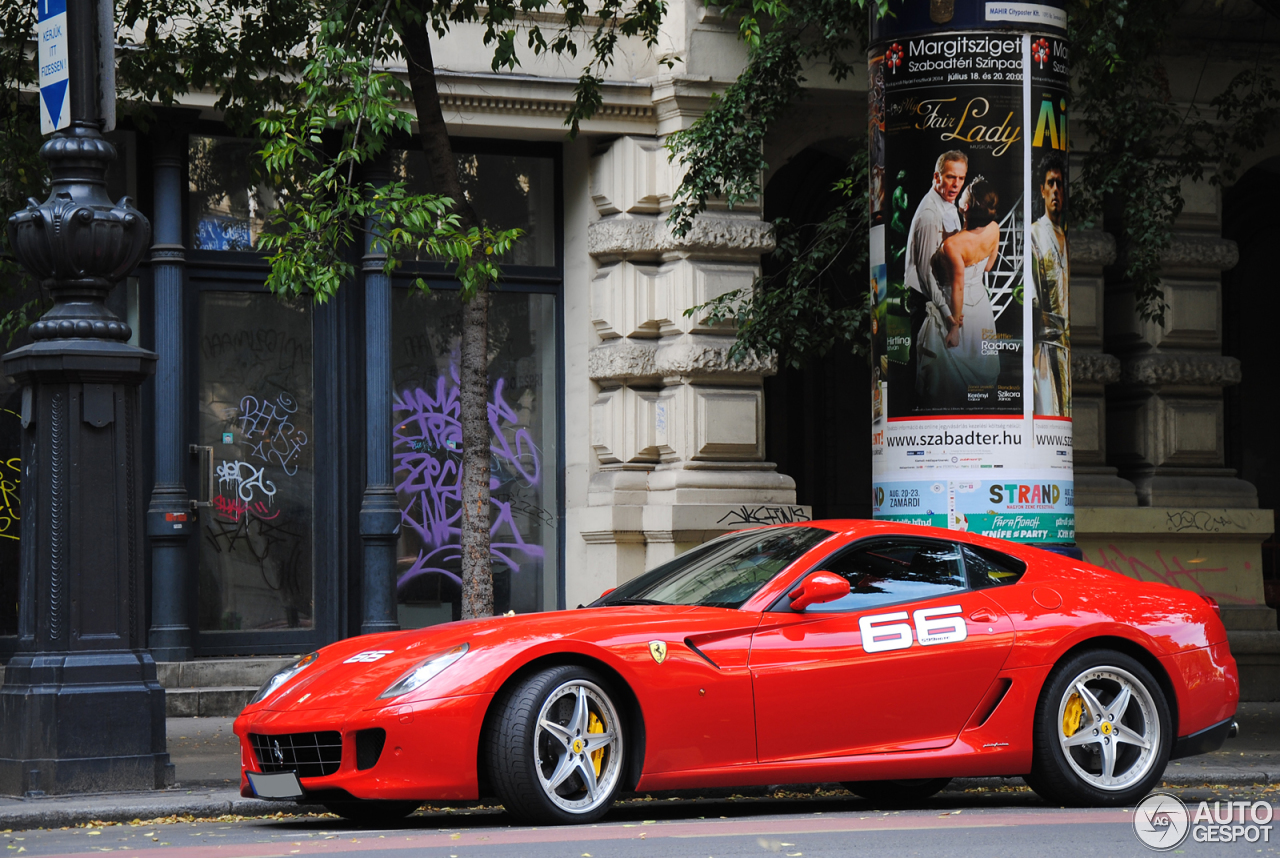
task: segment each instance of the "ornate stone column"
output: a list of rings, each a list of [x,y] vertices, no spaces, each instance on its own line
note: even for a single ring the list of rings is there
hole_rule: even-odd
[[[1070,303],[1075,499],[1075,507],[1137,506],[1135,485],[1117,475],[1117,468],[1106,463],[1106,386],[1120,380],[1120,360],[1102,351],[1105,289],[1104,268],[1115,261],[1115,241],[1108,233],[1092,230],[1072,230],[1069,237],[1071,268]]]
[[[588,248],[599,267],[591,288],[591,317],[598,342],[588,355],[588,372],[599,393],[591,409],[591,441],[596,460],[587,509],[577,511],[577,528],[587,542],[601,549],[594,556],[615,568],[618,583],[711,536],[755,523],[809,519],[810,509],[795,505],[795,482],[764,460],[763,377],[776,371],[771,356],[734,363],[727,357],[735,331],[684,312],[732,289],[749,288],[759,270],[759,256],[773,248],[772,230],[755,208],[710,212],[700,217],[689,235],[677,239],[665,224],[671,193],[680,180],[658,138],[620,137],[592,160],[591,195],[600,217],[589,227]]]
[[[1136,485],[1140,505],[1160,507],[1257,508],[1256,489],[1224,467],[1223,388],[1240,380],[1239,360],[1221,354],[1221,272],[1236,265],[1235,243],[1206,231],[1180,233],[1162,261],[1162,281],[1168,306],[1163,326],[1139,318],[1131,285],[1109,284],[1107,292],[1107,350],[1121,358],[1121,376],[1108,399],[1108,445],[1110,461]]]

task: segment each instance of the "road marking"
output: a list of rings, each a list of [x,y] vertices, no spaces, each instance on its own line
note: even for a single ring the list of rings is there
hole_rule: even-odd
[[[339,845],[344,853],[406,849],[456,849],[462,846],[486,846],[627,840],[666,838],[678,839],[757,836],[770,836],[948,829],[982,829],[1036,825],[1131,825],[1131,812],[1122,809],[1044,810],[981,810],[966,807],[966,816],[938,816],[936,808],[865,819],[852,818],[857,812],[811,816],[755,816],[730,819],[685,820],[645,825],[642,830],[636,823],[611,822],[589,826],[563,826],[551,828],[477,828],[416,834],[413,830],[388,830],[386,834],[398,838],[394,841],[375,832],[361,831],[359,842],[332,843],[321,840],[293,840],[299,836],[297,831],[290,832],[281,847],[298,846],[296,850],[262,852],[260,844],[228,844],[145,849],[146,858],[288,858],[292,855],[332,854]],[[80,852],[45,858],[71,858]]]

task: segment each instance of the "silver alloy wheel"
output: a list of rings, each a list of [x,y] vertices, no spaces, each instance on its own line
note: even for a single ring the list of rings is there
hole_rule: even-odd
[[[1059,703],[1057,727],[1060,746],[1072,770],[1088,785],[1107,791],[1121,791],[1141,781],[1150,771],[1155,762],[1160,742],[1160,723],[1155,703],[1145,685],[1130,673],[1118,667],[1106,665],[1088,668],[1070,682]],[[1079,711],[1077,716],[1075,698],[1078,698]]]
[[[538,779],[547,797],[556,805],[566,811],[577,814],[588,813],[610,799],[621,772],[623,756],[623,741],[617,712],[605,692],[595,684],[583,679],[572,679],[557,687],[548,697],[538,714],[534,735],[534,749]],[[602,752],[598,768],[593,758],[594,752]]]

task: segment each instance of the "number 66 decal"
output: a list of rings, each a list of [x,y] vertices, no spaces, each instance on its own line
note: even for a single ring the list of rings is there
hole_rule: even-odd
[[[913,643],[912,626],[904,621],[909,617],[906,611],[864,616],[858,619],[863,649],[869,653],[889,651],[909,648]],[[922,647],[962,641],[967,638],[967,627],[960,614],[962,610],[960,604],[916,610],[913,615],[916,639]]]

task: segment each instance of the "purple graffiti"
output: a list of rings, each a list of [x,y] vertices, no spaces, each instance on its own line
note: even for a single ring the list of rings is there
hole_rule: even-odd
[[[460,558],[462,432],[460,425],[459,379],[455,365],[448,373],[436,379],[434,393],[417,387],[394,397],[393,414],[396,422],[393,432],[394,467],[401,504],[401,526],[418,534],[423,546],[408,569],[399,574],[397,585],[400,589],[420,575],[438,573],[462,584],[459,575],[445,566],[456,568]],[[487,410],[491,432],[491,504],[495,512],[490,530],[492,562],[503,564],[513,573],[520,572],[520,558],[539,559],[545,556],[543,547],[527,542],[513,516],[514,500],[502,497],[501,488],[538,487],[541,477],[540,454],[527,428],[519,426],[519,415],[503,398],[506,379],[497,379]]]

